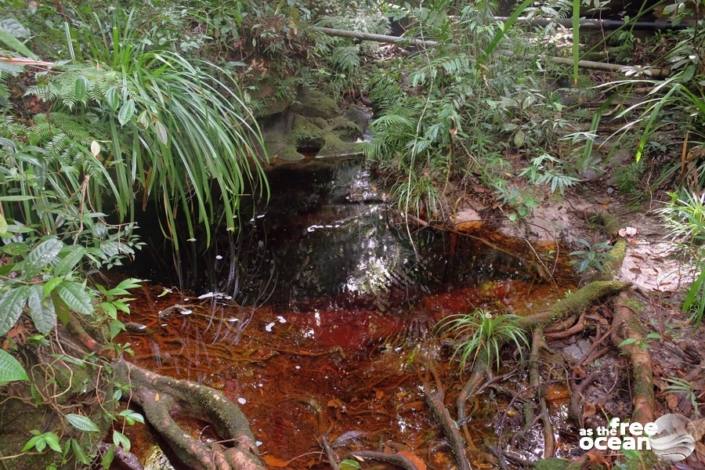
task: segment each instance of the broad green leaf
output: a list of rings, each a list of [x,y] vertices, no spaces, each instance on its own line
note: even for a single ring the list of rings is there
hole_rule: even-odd
[[[15,358],[4,350],[0,349],[0,385],[15,381],[27,381],[28,377],[24,368]]]
[[[134,115],[135,111],[135,105],[134,101],[130,99],[123,104],[118,113],[118,119],[119,123],[123,126],[131,120]]]
[[[0,299],[0,336],[5,335],[15,324],[19,318],[22,312],[28,297],[28,291],[27,287],[24,286],[20,287],[14,288],[4,293]]]
[[[52,237],[42,242],[33,249],[27,256],[26,260],[30,265],[31,268],[36,269],[41,269],[54,261],[57,257],[64,245],[61,241],[54,237]]]
[[[8,226],[7,221],[4,216],[4,215],[0,213],[0,236],[6,236],[8,233]]]
[[[51,299],[45,299],[43,295],[43,286],[36,285],[31,287],[28,299],[28,304],[30,315],[35,326],[40,333],[46,334],[53,330],[56,325],[57,318],[54,305]]]
[[[58,295],[71,310],[86,315],[91,315],[93,312],[93,306],[91,297],[88,292],[86,286],[80,283],[74,282],[62,282],[56,289]]]
[[[70,424],[75,428],[81,431],[88,432],[99,432],[100,430],[96,424],[88,417],[83,415],[71,413],[64,416]]]
[[[37,57],[31,50],[15,37],[6,30],[4,29],[0,29],[0,44],[3,44],[10,49],[26,57],[36,59]]]
[[[58,262],[54,269],[54,273],[59,276],[65,275],[72,271],[75,266],[79,263],[85,254],[85,248],[76,246],[78,247],[71,247],[71,251]]]

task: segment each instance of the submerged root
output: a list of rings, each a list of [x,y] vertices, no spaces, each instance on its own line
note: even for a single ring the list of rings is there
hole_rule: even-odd
[[[143,408],[147,420],[167,442],[180,460],[191,468],[197,468],[207,470],[265,470],[258,456],[255,441],[246,418],[237,406],[229,400],[221,393],[208,387],[188,381],[162,376],[121,360],[115,364],[116,375],[123,381],[131,385],[131,399]],[[173,417],[176,412],[208,421],[229,446],[205,443],[193,437],[176,423]]]
[[[426,403],[431,410],[433,415],[441,426],[444,435],[448,441],[451,448],[459,470],[473,470],[465,453],[465,443],[461,435],[457,422],[453,420],[448,410],[443,401],[444,394],[442,390],[432,391],[430,385],[426,383],[423,387],[423,391]]]
[[[352,456],[362,461],[371,460],[386,463],[407,470],[421,470],[417,466],[404,456],[397,453],[395,454],[373,451],[359,451],[352,453]]]

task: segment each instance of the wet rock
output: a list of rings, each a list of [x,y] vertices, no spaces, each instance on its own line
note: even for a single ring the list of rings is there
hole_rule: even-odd
[[[577,363],[581,361],[589,353],[591,348],[591,344],[588,340],[584,339],[579,339],[574,343],[562,348],[562,352],[569,361]]]

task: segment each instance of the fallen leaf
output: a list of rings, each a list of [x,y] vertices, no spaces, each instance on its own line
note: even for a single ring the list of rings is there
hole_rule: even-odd
[[[280,468],[284,468],[288,466],[289,462],[270,454],[262,457],[265,463],[270,467]]]

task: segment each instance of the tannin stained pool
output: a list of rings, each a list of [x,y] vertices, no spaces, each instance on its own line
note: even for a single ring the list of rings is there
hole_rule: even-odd
[[[145,332],[125,334],[119,339],[130,343],[138,364],[163,374],[197,381],[218,388],[240,405],[249,420],[265,462],[272,468],[327,468],[318,441],[325,435],[338,451],[385,448],[407,451],[422,458],[430,468],[452,468],[453,460],[440,432],[425,406],[420,387],[423,382],[427,355],[433,358],[451,404],[461,384],[456,364],[447,362],[448,354],[429,331],[420,331],[422,337],[412,338],[415,332],[409,330],[410,318],[368,309],[314,309],[309,312],[291,312],[269,307],[254,309],[228,307],[175,294],[159,298],[160,289],[154,287],[149,295],[142,295],[133,304],[130,320],[146,326]],[[420,307],[431,316],[428,323],[454,313],[464,313],[480,307],[494,310],[527,312],[540,310],[561,296],[561,292],[552,287],[516,281],[490,281],[482,285],[423,297]],[[514,431],[514,412],[507,407],[507,397],[495,396],[473,404],[472,423],[468,428],[473,442],[495,441],[497,426],[503,421],[507,432]],[[131,429],[131,437],[139,452],[144,452],[153,439],[144,427]],[[493,468],[492,457],[479,450],[470,456],[478,468]],[[191,423],[192,433],[208,439],[210,434],[197,423]]]
[[[453,455],[424,401],[422,386],[428,381],[444,388],[449,409],[466,378],[450,358],[452,351],[432,330],[439,319],[480,308],[496,313],[527,314],[540,311],[562,296],[564,289],[537,279],[526,264],[523,242],[502,239],[492,232],[482,233],[482,240],[424,228],[412,230],[401,224],[368,169],[358,161],[270,175],[274,197],[265,210],[254,212],[236,239],[216,239],[214,244],[183,258],[187,291],[165,290],[157,283],[169,280],[156,262],[145,276],[155,280],[133,303],[128,321],[137,326],[117,339],[130,344],[137,364],[165,375],[197,381],[223,391],[247,416],[265,463],[271,468],[306,469],[329,468],[320,444],[324,436],[341,458],[355,450],[393,450],[421,460],[432,469],[454,468]],[[474,468],[496,468],[496,458],[486,450],[522,430],[523,421],[511,396],[528,393],[523,376],[517,375],[513,388],[487,394],[469,406],[471,421],[462,426]],[[137,453],[144,456],[156,440],[145,426],[128,429]],[[202,439],[218,439],[203,423],[185,421],[192,433]],[[540,455],[540,431],[535,425],[522,434]],[[565,394],[557,391],[554,413],[565,414]],[[501,374],[511,373],[520,357],[508,357]],[[490,248],[499,244],[510,248],[500,251]],[[364,468],[385,467],[371,462]],[[557,436],[559,456],[563,437]]]

